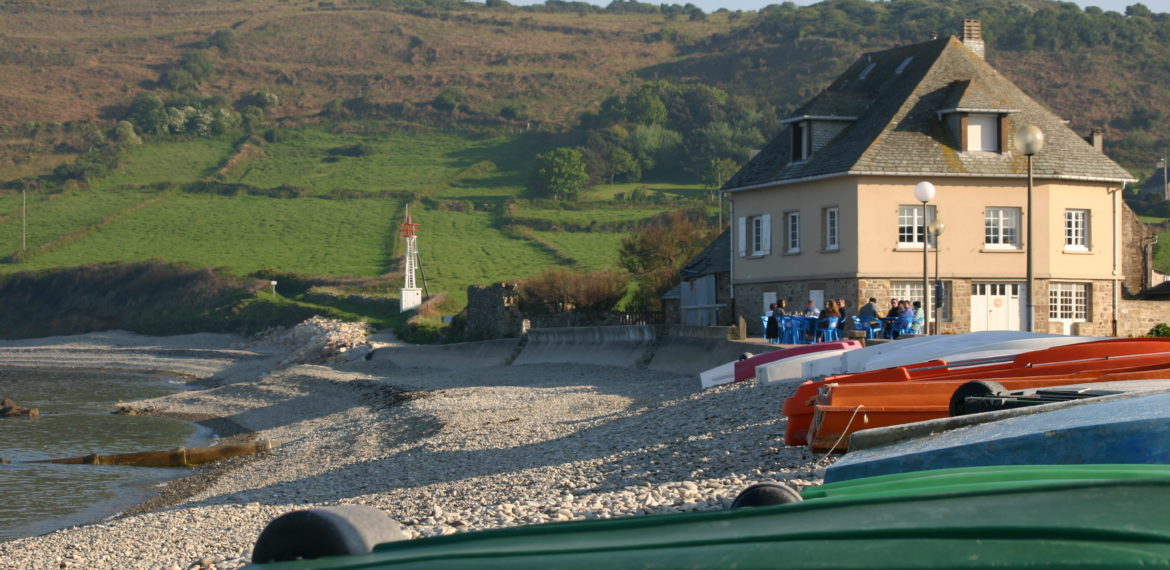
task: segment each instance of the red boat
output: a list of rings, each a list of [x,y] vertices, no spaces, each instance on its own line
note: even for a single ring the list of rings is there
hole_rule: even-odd
[[[1020,354],[1008,361],[974,361],[950,363],[940,360],[892,368],[826,378],[822,381],[804,383],[783,403],[782,412],[788,418],[785,439],[790,446],[808,444],[821,388],[832,385],[834,392],[840,387],[864,384],[878,385],[872,394],[883,394],[883,401],[854,399],[843,405],[845,391],[838,399],[820,402],[823,414],[834,413],[834,421],[820,420],[822,430],[813,448],[827,449],[837,443],[843,433],[879,426],[877,411],[878,406],[888,408],[887,425],[946,416],[950,396],[957,385],[974,380],[993,380],[1002,383],[1007,379],[1021,379],[1023,386],[1014,380],[1006,388],[1067,384],[1071,377],[1088,383],[1094,375],[1099,377],[1111,373],[1170,364],[1170,338],[1140,338],[1135,339],[1110,339],[1062,346]],[[941,405],[922,385],[950,379],[949,391],[940,384],[937,390],[946,392],[946,399]],[[836,407],[844,406],[852,417],[858,405],[865,406],[865,413],[841,423],[836,422]],[[1042,377],[1050,377],[1056,384],[1045,384]],[[907,384],[897,391],[893,387],[900,383]],[[838,432],[829,425],[841,427],[844,431]]]

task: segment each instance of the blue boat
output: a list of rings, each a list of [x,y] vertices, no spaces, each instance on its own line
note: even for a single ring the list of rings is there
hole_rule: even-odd
[[[848,454],[826,470],[826,483],[898,473],[961,467],[1023,465],[1134,464],[1170,464],[1170,393],[1137,393],[1103,397],[1102,401],[1084,400],[937,420],[885,429],[914,437],[886,445],[854,447],[855,439]],[[879,440],[885,435],[878,430],[868,430],[879,433],[858,432]],[[955,424],[968,424],[950,429]]]

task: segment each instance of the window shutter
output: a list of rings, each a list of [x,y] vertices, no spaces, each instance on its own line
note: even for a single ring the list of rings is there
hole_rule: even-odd
[[[738,254],[741,258],[747,255],[747,222],[746,217],[740,217],[738,220]]]
[[[770,225],[770,214],[764,214],[760,216],[761,220],[761,253],[766,255],[770,254],[770,238],[771,234]]]

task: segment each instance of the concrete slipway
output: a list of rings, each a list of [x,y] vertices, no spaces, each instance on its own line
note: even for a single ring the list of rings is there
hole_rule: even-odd
[[[433,368],[453,370],[508,365],[559,363],[576,363],[650,369],[684,375],[696,375],[701,371],[736,359],[745,352],[756,353],[782,348],[778,345],[659,333],[654,326],[635,325],[631,326],[577,327],[533,329],[525,337],[444,345],[398,345],[379,348],[369,355],[370,360],[389,361],[403,368]]]

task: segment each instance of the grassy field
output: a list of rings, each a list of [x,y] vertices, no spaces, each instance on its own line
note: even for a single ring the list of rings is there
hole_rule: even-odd
[[[83,240],[33,257],[29,262],[3,266],[6,271],[77,265],[91,262],[160,259],[202,266],[222,267],[240,275],[264,268],[309,274],[375,276],[385,272],[393,254],[387,249],[400,221],[402,204],[384,199],[333,200],[318,198],[282,199],[251,196],[230,197],[175,193],[152,205],[123,217]],[[82,211],[79,196],[52,202],[64,211]],[[91,196],[104,198],[103,205],[113,207],[108,197],[141,198],[141,194],[105,192]]]

